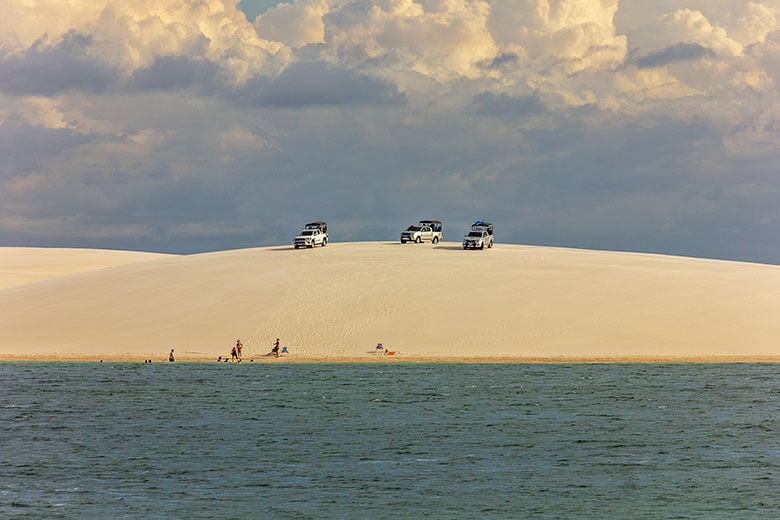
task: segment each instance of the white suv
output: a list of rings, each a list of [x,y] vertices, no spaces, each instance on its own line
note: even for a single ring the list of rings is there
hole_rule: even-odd
[[[443,237],[442,229],[442,225],[441,221],[424,220],[415,225],[410,226],[400,234],[400,242],[403,244],[410,242],[420,243],[424,241],[429,241],[436,245]]]
[[[471,231],[463,238],[463,249],[467,249],[471,248],[476,249],[483,249],[486,247],[490,248],[493,245],[491,236],[485,231]]]
[[[317,245],[326,246],[328,241],[327,224],[323,222],[313,222],[315,223],[306,224],[305,228],[294,238],[294,248],[297,249],[300,247],[308,247],[313,248]]]
[[[465,236],[462,244],[464,249],[477,249],[492,248],[493,244],[493,224],[481,221],[477,221],[472,226],[470,231]]]

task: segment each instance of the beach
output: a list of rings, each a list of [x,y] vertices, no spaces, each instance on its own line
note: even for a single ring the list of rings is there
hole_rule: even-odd
[[[780,266],[646,254],[501,244],[485,251],[463,251],[459,243],[401,244],[393,242],[332,243],[323,248],[296,250],[288,245],[186,255],[46,248],[0,248],[0,360],[138,361],[148,359],[163,361],[174,348],[177,361],[211,361],[227,356],[238,338],[243,342],[245,362],[403,362],[416,361],[471,362],[531,362],[780,361]],[[291,352],[282,358],[267,356],[276,338]],[[376,353],[378,342],[394,355]]]

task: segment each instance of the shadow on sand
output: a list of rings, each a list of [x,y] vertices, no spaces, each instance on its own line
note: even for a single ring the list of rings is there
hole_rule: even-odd
[[[378,242],[378,245],[389,247],[426,247],[441,250],[463,250],[462,246],[458,245],[442,245],[438,244],[434,245],[429,243],[424,242],[419,244],[413,242],[402,244],[396,241],[389,241],[385,242]],[[268,248],[271,251],[286,251],[295,250],[294,246],[290,245],[291,246],[281,246]],[[307,250],[320,249],[320,245],[316,247],[312,248],[303,247],[299,249]]]

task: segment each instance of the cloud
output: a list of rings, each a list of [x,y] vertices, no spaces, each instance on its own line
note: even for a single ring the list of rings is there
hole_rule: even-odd
[[[578,0],[498,0],[492,3],[487,26],[498,47],[511,51],[520,48],[531,66],[546,69],[555,63],[570,73],[601,66],[609,66],[621,61],[625,54],[625,36],[616,34],[612,21],[618,6],[618,0],[605,0],[597,2],[586,2]]]
[[[38,172],[42,172],[44,164],[52,157],[59,156],[88,143],[93,140],[94,136],[85,135],[66,128],[49,128],[29,124],[13,116],[0,124],[0,154],[3,158],[3,165],[0,169],[0,181],[9,182],[19,177]]]
[[[677,43],[660,51],[636,58],[635,62],[638,67],[643,68],[664,66],[674,62],[696,60],[713,57],[715,53],[710,49],[700,44],[694,43]]]
[[[701,11],[683,8],[665,14],[631,35],[630,39],[632,46],[644,52],[656,53],[677,43],[698,44],[711,50],[715,54],[721,56],[736,56],[742,52],[742,45],[730,37],[727,31],[722,27],[713,24]]]
[[[755,44],[749,47],[749,52],[761,65],[761,71],[772,78],[776,89],[780,92],[780,29],[768,34],[765,41],[760,44]]]
[[[330,65],[320,62],[301,62],[289,66],[275,79],[269,83],[259,87],[259,92],[253,100],[259,105],[280,108],[290,108],[320,106],[357,105],[374,104],[397,104],[404,98],[391,83],[375,78],[357,73],[345,68]]]
[[[780,12],[780,4],[772,1],[734,0],[686,0],[682,2],[675,0],[655,0],[651,2],[622,2],[615,18],[615,24],[618,30],[629,35],[629,40],[635,33],[644,31],[649,26],[654,26],[665,17],[681,9],[700,13],[712,26],[721,28],[727,33],[729,38],[743,45],[764,41],[767,34],[775,29]]]
[[[500,69],[503,67],[517,64],[520,60],[520,56],[515,52],[502,52],[493,58],[478,62],[479,67],[486,69]]]
[[[290,47],[300,47],[308,44],[319,43],[324,43],[324,26],[322,18],[329,10],[329,6],[325,0],[300,0],[294,3],[282,3],[269,9],[264,13],[256,18],[254,25],[259,35],[264,39],[281,42]]]
[[[541,100],[539,95],[534,93],[526,96],[510,96],[506,94],[494,94],[485,92],[477,95],[474,100],[479,112],[484,115],[491,116],[506,117],[511,115],[511,117],[525,117],[541,113],[546,111],[546,106]]]
[[[92,92],[105,90],[115,79],[115,72],[90,58],[88,50],[92,42],[91,37],[73,32],[64,34],[61,40],[51,45],[38,41],[29,48],[18,54],[6,55],[0,62],[0,91],[17,95],[37,95],[52,96],[67,90],[76,89]]]
[[[476,63],[496,55],[496,46],[485,23],[490,11],[487,3],[458,0],[418,3],[409,0],[375,2],[350,2],[332,10],[323,17],[325,47],[328,55],[335,56],[345,63],[358,65],[376,61],[395,64],[399,67],[442,81],[458,76],[472,77],[478,74]]]
[[[194,86],[213,91],[219,83],[220,70],[217,64],[207,61],[198,61],[182,57],[159,57],[150,66],[136,69],[125,83],[125,87],[131,91],[165,90],[172,91],[186,89]]]
[[[125,80],[141,69],[145,75],[165,60],[179,66],[185,61],[217,64],[224,81],[242,83],[257,75],[276,74],[289,63],[291,52],[285,45],[261,39],[235,5],[217,0],[205,0],[197,2],[181,2],[174,0],[119,0],[105,3],[90,1],[62,2],[47,0],[31,4],[22,0],[9,0],[4,8],[0,45],[4,72],[13,73],[20,79],[5,79],[5,90],[18,95],[31,94],[55,94],[65,89],[105,87],[115,78]]]

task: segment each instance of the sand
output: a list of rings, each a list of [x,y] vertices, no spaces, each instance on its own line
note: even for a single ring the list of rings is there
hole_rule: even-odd
[[[64,275],[110,267],[169,256],[164,254],[128,251],[81,249],[50,248],[0,247],[0,289]]]
[[[288,245],[182,256],[122,252],[0,247],[0,359],[81,360],[164,360],[172,347],[180,360],[211,360],[227,355],[238,337],[244,344],[244,360],[279,362],[296,361],[503,361],[780,361],[780,266],[654,255],[501,244],[486,251],[463,251],[458,243],[410,244],[368,242],[336,243],[312,250],[295,250]],[[278,336],[291,355],[278,359],[265,356]],[[378,341],[397,354],[390,356],[374,353]]]

